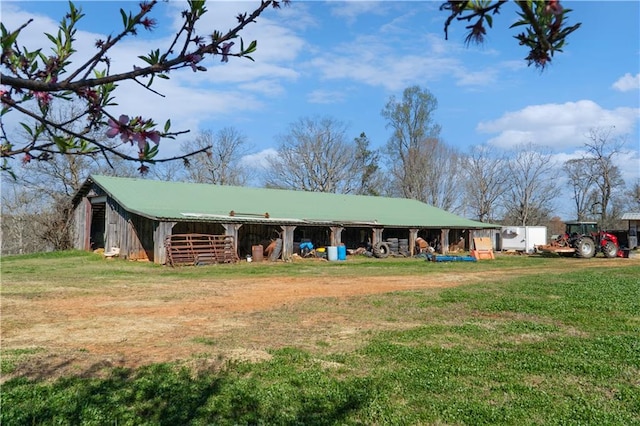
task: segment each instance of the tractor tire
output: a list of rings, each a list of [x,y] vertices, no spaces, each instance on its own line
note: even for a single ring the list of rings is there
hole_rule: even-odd
[[[596,249],[595,242],[591,238],[585,237],[587,238],[581,238],[577,240],[575,244],[576,248],[576,254],[578,257],[587,259],[595,256]]]
[[[389,245],[385,242],[379,242],[374,245],[373,250],[373,255],[377,258],[386,258],[388,257],[390,253],[390,249]]]
[[[611,241],[607,241],[603,247],[602,246],[602,251],[605,257],[608,258],[613,258],[617,257],[618,251],[618,247]]]

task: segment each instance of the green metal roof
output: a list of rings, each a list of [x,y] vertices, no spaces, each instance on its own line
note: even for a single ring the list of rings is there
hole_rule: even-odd
[[[326,223],[344,225],[379,225],[389,227],[442,228],[495,228],[500,226],[470,220],[415,200],[397,198],[351,195],[272,189],[160,181],[92,175],[80,192],[87,191],[92,181],[129,211],[151,219],[171,221],[186,221],[199,220],[225,222],[298,223]]]

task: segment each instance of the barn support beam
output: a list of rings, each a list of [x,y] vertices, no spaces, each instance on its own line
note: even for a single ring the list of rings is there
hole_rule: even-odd
[[[415,254],[415,250],[416,242],[418,234],[418,229],[414,228],[410,228],[409,231],[409,249],[410,255],[412,258]]]
[[[238,231],[242,226],[242,224],[222,224],[222,225],[225,230],[225,235],[233,237],[234,245],[234,250],[237,256],[238,254]]]
[[[93,207],[86,198],[82,200],[85,204],[84,219],[86,222],[84,225],[84,229],[83,242],[84,246],[83,249],[87,250],[92,251],[91,233],[92,231]]]
[[[374,246],[378,243],[383,241],[383,237],[382,237],[384,229],[385,228],[373,228],[372,231],[372,239],[371,243],[373,247]]]
[[[341,234],[344,229],[343,227],[339,226],[334,226],[330,227],[330,229],[331,233],[330,238],[330,245],[333,246],[339,246],[342,242],[341,238]]]
[[[281,225],[282,232],[281,236],[283,244],[282,249],[282,260],[290,260],[293,254],[294,238],[294,231],[297,227],[294,225]]]
[[[116,206],[118,206],[113,200],[109,199],[106,203],[105,210],[105,228],[104,247],[105,251],[109,251],[112,247],[116,247],[120,249],[120,256],[124,258],[129,258],[130,248],[127,244],[123,244],[119,237],[121,233],[128,234],[132,229],[132,225],[130,221],[130,214],[123,210],[118,210]]]
[[[441,240],[440,238],[441,244],[441,252],[442,254],[446,254],[448,253],[449,241],[449,229],[442,229],[441,232]]]
[[[166,264],[167,260],[166,245],[165,245],[167,237],[171,236],[173,227],[177,222],[168,222],[154,221],[154,233],[153,237],[154,243],[154,257],[153,261],[157,264]]]

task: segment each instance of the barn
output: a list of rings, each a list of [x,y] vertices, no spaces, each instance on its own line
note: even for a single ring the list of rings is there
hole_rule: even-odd
[[[486,236],[499,226],[470,220],[415,200],[396,198],[352,195],[178,182],[167,182],[136,178],[127,178],[91,175],[73,198],[74,248],[88,250],[118,248],[120,257],[133,260],[146,260],[161,264],[167,263],[166,242],[168,237],[178,234],[206,234],[230,236],[234,242],[234,249],[240,259],[251,253],[254,246],[267,244],[277,238],[282,240],[282,259],[288,259],[297,252],[300,242],[312,242],[316,247],[344,245],[351,248],[395,238],[407,240],[412,254],[416,239],[420,237],[438,247],[440,253],[447,253],[450,242],[463,242],[467,250],[472,238]]]

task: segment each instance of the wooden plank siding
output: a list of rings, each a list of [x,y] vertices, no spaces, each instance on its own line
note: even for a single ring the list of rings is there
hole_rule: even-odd
[[[162,264],[166,264],[167,260],[167,256],[165,244],[167,238],[171,235],[176,222],[164,222],[154,221],[155,226],[153,234],[154,245],[153,260],[156,263]]]
[[[105,251],[115,247],[120,248],[120,256],[126,259],[137,260],[146,260],[153,261],[153,221],[128,212],[121,207],[117,202],[110,197],[107,197],[106,210]]]
[[[73,212],[73,247],[80,250],[91,250],[90,231],[91,233],[91,206],[90,202],[87,198],[83,198]]]

